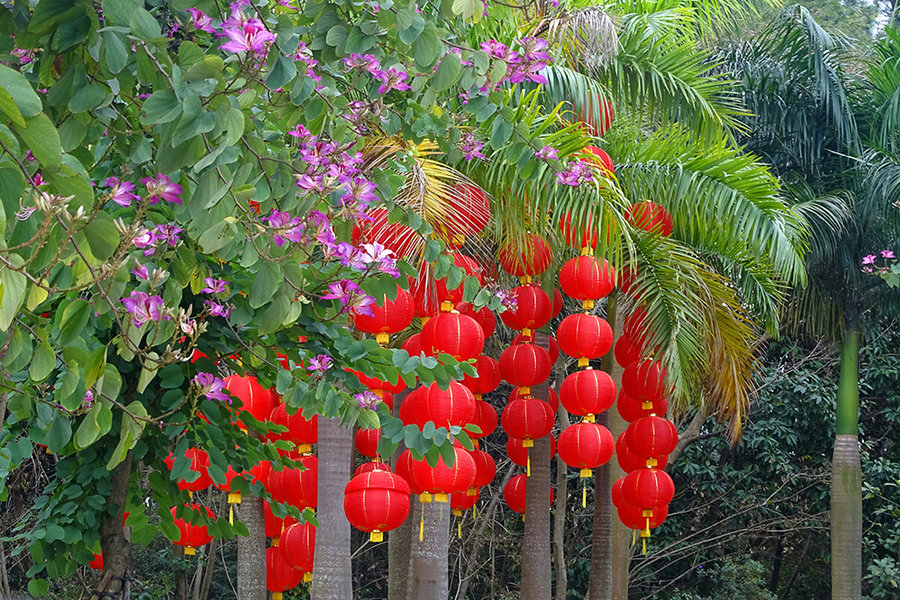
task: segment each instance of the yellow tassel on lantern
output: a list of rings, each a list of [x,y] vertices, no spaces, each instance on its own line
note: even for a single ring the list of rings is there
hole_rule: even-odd
[[[234,514],[233,505],[229,505],[229,524],[233,526],[234,520]]]
[[[586,484],[583,483],[582,496],[582,507],[586,509]]]
[[[531,388],[526,386],[524,386],[519,388],[519,396],[523,398],[531,395]]]
[[[582,301],[582,306],[584,311],[589,311],[593,309],[595,305],[595,301],[590,299],[587,299]]]
[[[375,338],[377,343],[383,347],[386,346],[389,341],[389,333],[379,332],[381,333],[377,333]]]
[[[590,254],[592,249],[588,246],[583,246],[581,250],[581,256],[586,256]]]
[[[589,359],[586,357],[580,357],[582,358],[578,358],[577,365],[579,367],[588,367],[589,365]]]
[[[533,440],[528,438],[527,438],[523,440],[522,441],[522,447],[527,448],[533,447]]]
[[[236,492],[229,492],[227,498],[228,504],[240,504],[242,500],[241,494],[240,490]]]
[[[458,533],[458,539],[462,539],[461,526],[461,522],[459,522],[457,523]]]
[[[192,556],[196,554],[196,550],[194,547],[190,546],[185,546],[184,551],[185,556]]]
[[[370,542],[383,542],[383,532],[377,529],[370,532]]]
[[[307,572],[303,574],[303,582],[307,583],[312,581],[312,574],[311,572]]]
[[[476,517],[476,508],[474,505],[472,508],[472,513],[473,521]]]
[[[451,238],[451,243],[457,246],[462,246],[466,241],[466,237],[461,234],[453,234]]]
[[[526,476],[530,478],[530,453],[526,453]]]
[[[431,493],[426,492],[424,492],[419,495],[419,499],[420,503],[424,504],[431,503],[433,498]]]
[[[420,517],[419,534],[419,540],[421,543],[424,539],[424,517]]]
[[[529,338],[529,340],[532,336],[532,330],[529,328],[523,328],[522,333],[523,338]]]
[[[282,592],[273,592],[272,595],[272,600],[283,600],[283,596]]]
[[[642,402],[641,406],[643,410],[649,410],[653,408],[653,402],[651,401],[642,401]]]
[[[275,537],[273,538],[272,539],[272,546],[274,547],[278,547],[280,544],[280,537]]]
[[[657,459],[653,458],[648,458],[646,462],[647,467],[650,468],[654,468],[656,467],[658,463]]]
[[[193,500],[193,492],[192,490],[188,490],[189,496],[190,499]]]

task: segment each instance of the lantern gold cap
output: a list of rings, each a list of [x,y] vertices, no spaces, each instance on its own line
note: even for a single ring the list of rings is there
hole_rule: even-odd
[[[228,492],[227,503],[230,504],[240,504],[242,500],[240,491],[236,492]]]
[[[449,502],[449,494],[443,493],[435,493],[434,496],[434,501],[440,503],[445,503]]]
[[[377,334],[375,338],[377,343],[382,346],[386,345],[389,341],[389,333],[381,332]]]
[[[585,468],[581,468],[583,469],[580,469],[580,477],[583,478],[588,478],[592,476],[592,469]]]
[[[582,306],[585,311],[588,311],[593,309],[595,305],[595,301],[591,299],[587,299],[582,301]]]
[[[577,363],[578,367],[588,367],[589,365],[589,359],[586,357],[579,357]]]
[[[196,554],[196,550],[194,547],[190,546],[185,546],[184,551],[185,556],[192,556]]]
[[[370,532],[369,538],[371,542],[383,542],[383,532],[377,529]]]
[[[533,440],[527,438],[522,440],[522,447],[527,448],[533,447]]]
[[[312,581],[312,573],[310,572],[305,572],[303,575],[303,581],[308,583]]]
[[[429,492],[424,492],[419,495],[419,501],[424,504],[433,502],[432,501],[432,494],[428,493]]]

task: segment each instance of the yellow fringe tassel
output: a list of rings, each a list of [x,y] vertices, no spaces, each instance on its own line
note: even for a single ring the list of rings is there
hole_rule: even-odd
[[[583,480],[582,499],[582,507],[586,509],[586,486]]]
[[[233,526],[234,520],[234,516],[233,505],[229,505],[229,524]]]
[[[419,531],[419,540],[421,543],[424,539],[424,505],[422,505],[421,511]]]
[[[530,465],[530,455],[526,449],[526,476],[529,477],[531,472]]]
[[[462,539],[461,526],[461,521],[460,521],[457,523],[458,527],[458,538],[461,539]]]

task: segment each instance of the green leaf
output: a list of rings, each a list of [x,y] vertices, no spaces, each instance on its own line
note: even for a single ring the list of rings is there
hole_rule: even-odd
[[[20,114],[25,118],[37,116],[42,111],[42,104],[40,98],[34,90],[32,86],[22,74],[6,66],[0,65],[0,87],[7,92],[14,102]]]
[[[132,32],[135,37],[144,40],[152,40],[162,37],[161,29],[157,21],[148,11],[140,6],[132,11],[129,21]]]
[[[142,114],[141,122],[145,125],[150,125],[167,123],[173,121],[181,115],[182,109],[182,104],[171,89],[154,92],[144,103],[141,110]]]
[[[265,83],[266,87],[272,90],[281,88],[293,80],[297,73],[297,70],[294,61],[290,58],[281,55],[274,47],[272,52],[277,53],[278,57],[275,61],[269,74],[266,78]]]
[[[101,213],[85,227],[84,232],[93,255],[100,260],[106,260],[112,256],[118,247],[120,241],[119,234],[115,226],[111,217],[104,213]]]
[[[93,444],[102,434],[102,430],[100,422],[100,414],[104,407],[104,403],[96,400],[77,429],[74,438],[74,445],[77,450],[81,450]],[[107,412],[110,409],[106,408]]]
[[[449,88],[458,82],[461,71],[461,61],[460,56],[451,52],[447,52],[443,57],[432,79],[432,86],[435,92],[440,92]]]
[[[135,401],[126,406],[128,413],[123,414],[119,441],[107,465],[107,469],[111,470],[121,462],[125,457],[128,451],[132,449],[139,439],[143,431],[146,422],[137,420],[130,415],[142,418],[148,418],[149,416],[145,408],[140,401]]]
[[[127,63],[128,58],[125,46],[117,33],[110,31],[103,33],[106,66],[113,75],[118,73],[124,68]]]
[[[25,127],[25,121],[18,107],[9,92],[2,88],[0,88],[0,111],[7,115],[11,121],[21,127]]]
[[[224,62],[222,58],[218,56],[211,55],[203,57],[203,59],[193,64],[183,75],[183,79],[188,82],[201,80],[215,77],[224,70]]]
[[[276,263],[264,262],[256,275],[250,292],[249,303],[252,308],[258,308],[271,301],[274,295],[281,286],[283,281],[283,273],[281,267]]]
[[[129,26],[131,18],[134,12],[143,6],[143,0],[103,0],[102,5],[104,17],[108,24],[125,27]]]
[[[25,274],[0,266],[0,331],[6,331],[10,326],[24,300],[27,284]],[[7,259],[18,266],[24,261],[17,255],[10,254]]]
[[[40,382],[47,378],[56,366],[57,359],[55,354],[48,342],[41,342],[38,346],[33,358],[29,373],[29,378],[33,381]]]
[[[91,305],[86,301],[82,299],[78,299],[65,306],[60,322],[58,342],[59,346],[65,347],[70,345],[81,336],[88,322],[91,311]]]
[[[15,131],[45,169],[56,171],[60,167],[62,159],[62,150],[59,135],[49,118],[41,113],[35,116],[26,119],[25,127],[14,126]]]
[[[492,130],[491,145],[496,149],[501,148],[509,139],[513,130],[513,125],[498,115],[493,124]]]
[[[284,321],[289,313],[291,306],[290,300],[283,294],[279,294],[271,304],[265,311],[260,319],[259,332],[264,335],[273,332],[282,327]]]
[[[72,434],[71,423],[63,414],[57,412],[51,424],[46,436],[45,441],[49,451],[54,453],[58,453],[64,448],[71,438]]]
[[[31,579],[28,583],[28,590],[30,595],[36,598],[42,597],[46,595],[49,589],[49,582],[45,579]]]
[[[51,47],[56,52],[61,53],[65,52],[80,44],[86,39],[91,27],[91,21],[85,12],[85,7],[76,5],[71,16],[63,21],[52,36]]]
[[[400,39],[405,44],[410,45],[416,40],[425,28],[425,21],[423,17],[412,9],[405,9],[397,12],[397,27]]]
[[[413,44],[413,54],[417,69],[422,72],[429,72],[437,62],[441,53],[441,43],[439,38],[435,32],[433,26],[428,26],[416,40]]]
[[[211,254],[219,250],[235,239],[237,235],[237,230],[234,217],[227,217],[226,219],[214,225],[205,231],[201,235],[198,241],[204,253]]]

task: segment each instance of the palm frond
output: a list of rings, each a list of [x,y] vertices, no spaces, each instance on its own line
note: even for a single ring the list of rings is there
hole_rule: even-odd
[[[874,138],[878,145],[900,152],[900,31],[889,27],[885,31],[885,37],[876,44],[875,58],[867,63],[867,79],[876,107],[873,117]]]
[[[593,72],[610,63],[618,53],[618,39],[615,22],[602,6],[588,6],[583,8],[561,10],[540,20],[535,24],[534,31],[536,35],[546,35],[548,41],[566,49],[570,56]]]

